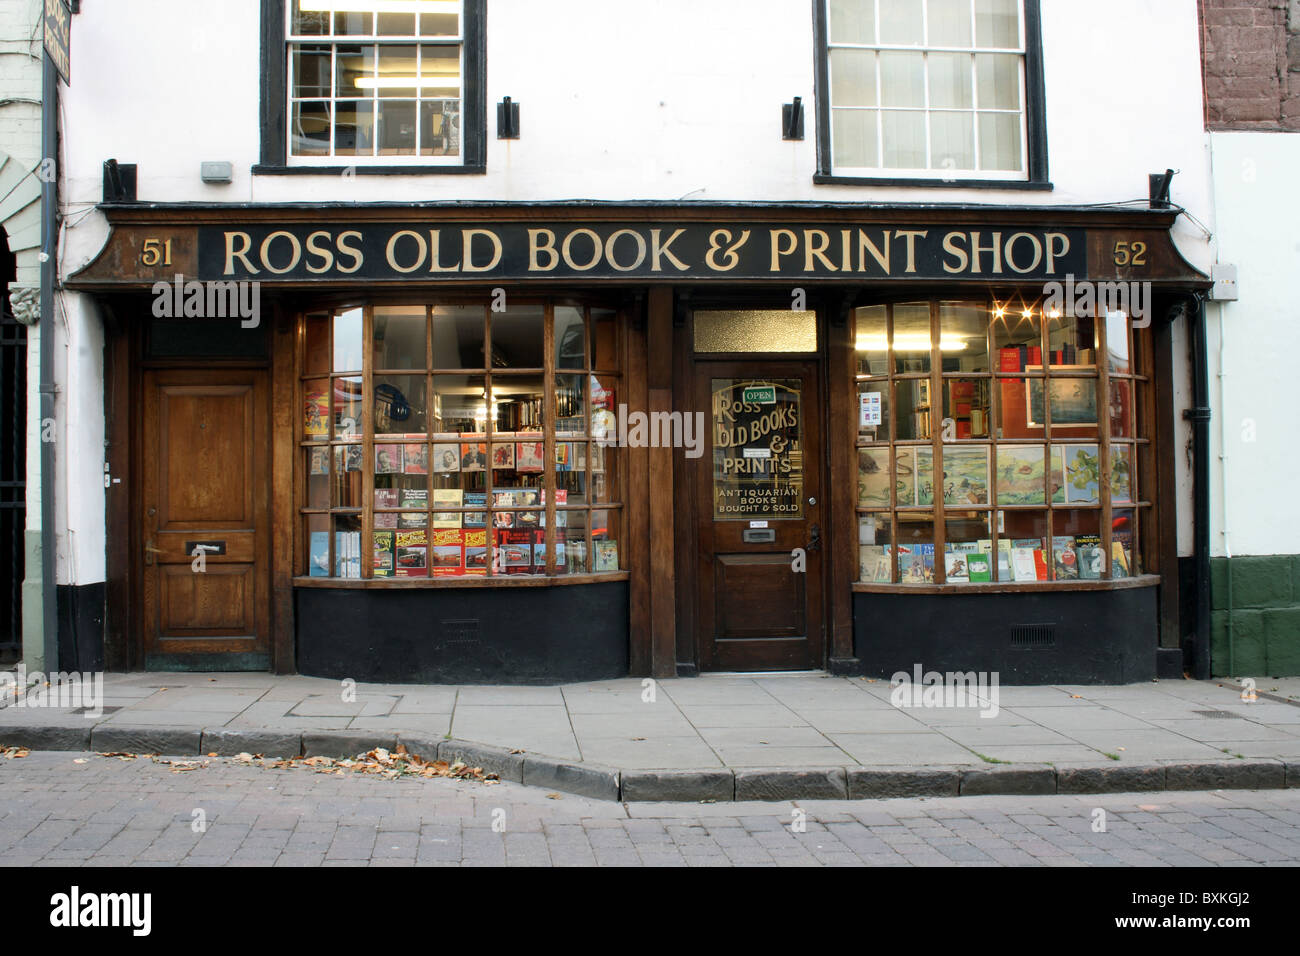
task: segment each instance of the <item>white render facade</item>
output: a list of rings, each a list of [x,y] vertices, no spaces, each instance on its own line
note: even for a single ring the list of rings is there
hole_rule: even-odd
[[[1253,230],[1237,193],[1212,176],[1210,142],[1205,127],[1195,0],[1040,0],[1048,188],[818,183],[815,5],[807,0],[666,1],[647,7],[588,0],[543,4],[521,0],[486,0],[486,171],[458,176],[420,170],[413,173],[269,175],[255,172],[261,158],[263,3],[253,0],[119,0],[84,4],[72,26],[73,85],[61,87],[59,276],[64,281],[94,260],[110,235],[101,203],[105,160],[138,164],[138,202],[219,204],[468,202],[506,204],[580,201],[739,204],[941,204],[993,206],[1145,206],[1149,174],[1175,168],[1170,200],[1191,214],[1178,218],[1171,235],[1185,261],[1208,276],[1216,254],[1239,261],[1246,288]],[[106,443],[103,377],[104,328],[94,296],[61,288],[56,343],[59,385],[57,427],[58,585],[100,585],[106,577],[105,482],[119,467]],[[1254,484],[1294,470],[1295,447],[1262,443],[1230,457],[1234,535],[1244,548],[1282,549],[1286,523],[1252,510]],[[1235,375],[1232,405],[1258,420],[1260,433],[1285,429],[1285,410],[1253,401],[1270,387],[1255,372]],[[1177,474],[1178,554],[1192,555],[1192,470],[1180,454]],[[1174,410],[1191,405],[1186,329],[1178,322],[1173,329]],[[797,97],[805,104],[806,136],[795,141],[781,138],[781,107]],[[520,138],[496,138],[497,105],[507,96],[521,106]],[[201,162],[230,162],[233,182],[209,186],[199,179]],[[1290,154],[1280,147],[1261,163],[1261,179],[1286,169]],[[1280,301],[1284,270],[1258,278]],[[29,484],[29,524],[39,512],[39,480]],[[1238,345],[1235,369],[1250,369],[1253,349]],[[1216,143],[1215,167],[1241,143]],[[1191,428],[1179,418],[1175,445],[1187,447]],[[1214,243],[1200,223],[1217,233],[1217,219],[1234,228]],[[40,460],[34,430],[28,459]]]

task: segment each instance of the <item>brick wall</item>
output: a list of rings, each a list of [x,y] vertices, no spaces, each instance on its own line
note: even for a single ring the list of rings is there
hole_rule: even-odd
[[[1202,31],[1202,45],[1207,128],[1214,130],[1242,129],[1300,131],[1300,0],[1199,0]]]

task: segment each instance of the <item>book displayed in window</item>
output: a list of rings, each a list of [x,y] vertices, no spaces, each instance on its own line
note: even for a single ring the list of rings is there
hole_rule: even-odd
[[[428,559],[428,531],[421,529],[419,530],[399,530],[395,533],[396,575],[400,577],[427,577]]]

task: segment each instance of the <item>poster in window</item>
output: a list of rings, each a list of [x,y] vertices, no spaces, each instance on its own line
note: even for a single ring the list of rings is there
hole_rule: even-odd
[[[801,518],[803,514],[803,457],[800,379],[712,379],[713,516],[717,520]]]

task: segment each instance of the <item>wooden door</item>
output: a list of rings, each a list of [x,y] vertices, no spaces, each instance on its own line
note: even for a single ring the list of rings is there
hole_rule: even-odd
[[[821,485],[822,449],[819,412],[820,396],[815,362],[697,362],[694,407],[704,410],[708,435],[703,456],[696,460],[696,503],[699,534],[698,614],[701,670],[750,671],[822,668],[824,640],[823,587],[825,508]]]
[[[270,667],[267,376],[262,370],[167,370],[146,371],[143,376],[142,494],[140,504],[143,651],[146,669],[262,670]]]

